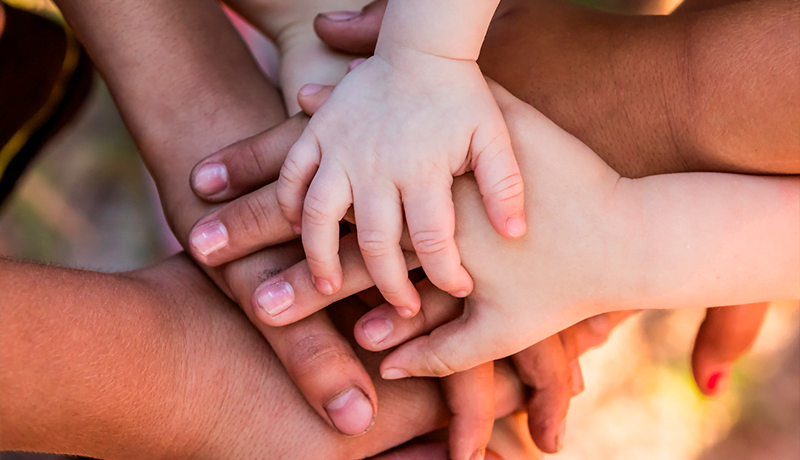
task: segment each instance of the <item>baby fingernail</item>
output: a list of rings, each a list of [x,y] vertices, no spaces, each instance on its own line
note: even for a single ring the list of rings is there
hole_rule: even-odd
[[[561,423],[559,430],[556,436],[556,447],[557,451],[563,450],[566,427],[566,418]]]
[[[363,323],[362,330],[369,340],[374,344],[378,344],[387,338],[393,330],[393,324],[390,318],[383,316],[379,316],[370,319]]]
[[[279,282],[266,287],[257,294],[257,303],[268,315],[273,317],[282,313],[292,306],[294,301],[294,292],[292,286],[286,282]]]
[[[715,395],[723,391],[727,386],[730,378],[731,370],[730,365],[720,366],[718,370],[712,373],[708,380],[707,385],[708,390],[711,395]]]
[[[522,236],[526,231],[526,225],[525,221],[524,216],[520,215],[516,215],[509,218],[506,223],[506,229],[509,235],[515,238]]]
[[[325,405],[325,410],[335,427],[343,434],[352,436],[362,434],[370,427],[373,422],[374,416],[372,405],[367,397],[359,389],[352,388],[337,396]]]
[[[300,96],[309,96],[315,94],[321,90],[322,86],[318,84],[312,83],[304,85],[299,91]]]
[[[397,306],[396,310],[401,317],[405,319],[411,318],[414,314],[413,310],[407,307],[401,306]]]
[[[382,371],[381,375],[383,379],[388,380],[393,380],[405,378],[410,377],[410,374],[405,371],[401,369],[393,368],[389,368]]]
[[[194,188],[203,195],[210,196],[225,190],[228,186],[228,175],[226,167],[222,164],[218,163],[210,163],[200,167],[197,171],[194,177]]]
[[[335,11],[331,12],[321,13],[320,16],[332,21],[339,22],[343,22],[351,20],[361,15],[361,11]]]
[[[315,285],[317,289],[321,294],[325,295],[329,295],[333,294],[334,290],[332,285],[329,281],[319,278],[315,278]]]
[[[228,242],[228,235],[226,229],[222,223],[218,221],[211,221],[194,228],[191,233],[190,240],[191,244],[201,255],[206,256],[226,246]]]

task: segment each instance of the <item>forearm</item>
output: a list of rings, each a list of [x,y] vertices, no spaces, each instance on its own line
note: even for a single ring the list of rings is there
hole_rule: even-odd
[[[180,400],[147,397],[154,395],[180,394],[173,388],[175,372],[180,372],[180,349],[172,339],[177,336],[169,309],[156,308],[162,299],[142,285],[122,276],[77,271],[0,259],[0,363],[0,431],[3,450],[28,450],[89,455],[100,458],[157,458],[166,454],[162,433],[174,433],[173,420],[165,415],[178,413]]]
[[[782,1],[749,2],[675,17],[630,17],[602,13],[560,0],[503,3],[486,39],[479,62],[484,72],[591,147],[623,176],[634,177],[663,173],[705,170],[733,172],[791,174],[800,172],[800,100],[800,67],[787,50],[799,48],[800,34],[796,2]]]
[[[376,54],[383,57],[395,55],[397,48],[408,49],[427,54],[451,59],[474,60],[478,57],[486,32],[499,0],[443,0],[439,1],[419,0],[389,0],[376,48]]]
[[[272,126],[284,118],[280,97],[266,80],[216,2],[210,0],[165,2],[124,0],[111,2],[96,0],[63,0],[58,3],[68,20],[87,47],[109,86],[122,115],[156,181],[173,228],[184,243],[192,224],[206,211],[202,202],[194,197],[187,182],[191,168],[202,158],[224,146]],[[231,105],[237,110],[223,110]]]
[[[633,265],[642,267],[642,278],[629,285],[644,287],[644,294],[632,304],[641,308],[672,308],[694,306],[719,306],[751,303],[776,299],[800,299],[800,177],[762,177],[706,173],[655,176],[619,184],[620,189],[636,190],[630,195],[636,196],[637,204],[627,208],[641,211],[641,215],[629,217],[642,224],[633,227],[641,246],[631,243],[632,248],[641,248]]]

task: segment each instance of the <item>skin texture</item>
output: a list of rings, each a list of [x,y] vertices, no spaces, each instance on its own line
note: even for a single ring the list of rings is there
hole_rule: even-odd
[[[679,54],[684,43],[669,38],[699,20],[722,29],[750,11],[772,11],[780,21],[793,20],[783,4],[765,2],[748,4],[748,8],[724,15],[704,14],[687,19],[661,18],[634,18],[605,15],[562,3],[550,2],[528,2],[523,5],[505,2],[495,22],[504,26],[492,28],[485,44],[481,61],[482,67],[517,93],[523,95],[556,121],[567,126],[624,175],[635,177],[660,172],[684,171],[688,168],[754,171],[785,173],[797,172],[795,142],[788,150],[762,149],[758,158],[751,158],[734,151],[731,158],[720,161],[709,151],[679,152],[669,130],[687,124],[691,120],[678,116],[688,112],[680,105],[689,99],[679,97],[663,98],[659,75],[668,74],[674,56]],[[334,46],[354,52],[370,52],[375,43],[380,16],[373,14],[381,5],[368,6],[363,15],[344,21],[330,21],[324,15],[316,19],[316,30]],[[593,91],[590,99],[585,98],[586,88],[599,87],[603,81],[618,81],[617,68],[625,68],[625,88],[636,95],[624,107],[630,122],[612,124],[604,122],[612,113],[606,109],[618,105],[615,93]],[[796,104],[775,104],[778,123],[759,125],[748,124],[744,129],[754,128],[750,138],[767,145],[774,140],[790,137],[774,136],[771,130],[787,126],[780,121],[796,119]],[[746,103],[762,102],[732,98],[719,100],[709,107],[722,113],[735,109],[745,111],[749,109]],[[506,36],[525,43],[526,47],[507,46],[495,38]],[[733,52],[744,59],[764,59],[769,64],[774,56]],[[716,43],[700,40],[698,47],[714,47],[721,55],[726,56],[726,50]],[[796,85],[778,85],[789,98],[796,97]],[[796,77],[793,68],[785,68],[781,78],[791,83]],[[547,18],[536,30],[544,33],[531,34],[529,24]],[[757,70],[771,67],[754,65],[748,78],[759,78]],[[703,354],[705,340],[700,335],[695,355]],[[706,383],[701,373],[696,373],[699,387],[706,392]],[[613,52],[597,53],[597,42]],[[760,34],[756,27],[744,31],[747,35]],[[723,44],[732,49],[739,45],[734,40]],[[581,79],[563,77],[580,71]],[[551,97],[552,94],[575,94],[575,97]],[[747,79],[738,79],[742,87],[748,87]],[[791,33],[782,39],[797,40]],[[238,186],[238,179],[232,178],[231,185]],[[553,47],[551,42],[570,45]],[[647,154],[635,150],[644,146]],[[750,341],[758,327],[751,329]],[[223,192],[224,199],[235,195]],[[235,217],[236,211],[222,214]],[[609,59],[616,61],[616,65],[608,65]],[[669,89],[676,94],[680,87]],[[548,53],[559,55],[548,59]]]
[[[103,2],[66,0],[58,4],[102,73],[157,185],[167,219],[178,238],[187,248],[189,231],[199,218],[210,213],[215,207],[195,197],[186,180],[194,164],[216,150],[266,129],[285,119],[280,96],[267,82],[215,2]],[[378,404],[377,395],[369,375],[348,341],[334,330],[326,311],[289,328],[271,328],[255,318],[250,300],[253,291],[261,281],[285,267],[271,265],[264,252],[218,268],[205,267],[206,272],[225,293],[237,302],[272,345],[273,350],[316,412],[333,427],[338,425],[325,408],[339,396],[354,388],[366,396],[357,403],[362,417],[355,421],[348,415],[339,420],[338,429],[350,435],[359,434],[371,425]],[[260,176],[276,179],[281,162],[261,163]],[[274,230],[291,230],[287,222],[282,220],[267,223]],[[278,138],[272,146],[291,145],[296,139]],[[143,55],[147,57],[148,66],[140,66]]]
[[[370,435],[346,439],[324,423],[305,402],[280,363],[248,320],[185,256],[178,256],[149,269],[119,274],[101,274],[0,259],[0,304],[2,309],[0,389],[4,393],[0,405],[3,450],[31,450],[115,459],[138,458],[320,458],[353,459],[373,455],[446,423],[447,411],[434,381],[381,382],[378,388],[385,403]],[[505,415],[521,403],[522,390],[507,365],[499,365],[497,408]],[[367,308],[355,300],[338,309],[339,327],[346,331]],[[378,355],[360,354],[375,373]],[[275,249],[274,259],[293,258]],[[125,298],[124,309],[118,299]]]
[[[102,33],[115,38],[114,30],[136,37],[149,28],[142,27],[144,6],[138,4],[131,9],[137,14],[125,16],[104,10],[102,15],[110,25],[105,32],[83,32],[85,42],[92,42],[93,56],[111,59],[112,65],[101,65],[115,92],[140,146],[150,161],[158,182],[169,218],[184,242],[192,223],[213,209],[190,196],[184,180],[192,164],[210,152],[235,140],[260,131],[279,118],[273,111],[277,100],[260,78],[239,45],[234,44],[232,52],[215,52],[216,47],[232,43],[230,29],[213,35],[219,39],[210,44],[198,35],[201,31],[215,30],[219,23],[198,24],[185,21],[157,23],[155,28],[167,36],[157,36],[171,45],[166,47],[148,41],[151,37],[140,38],[122,46],[111,40],[101,40]],[[294,333],[280,334],[267,328],[251,314],[250,316],[274,344],[283,341],[278,354],[292,371],[306,363],[320,372],[302,374],[290,373],[318,410],[331,395],[338,394],[355,382],[363,388],[369,388],[368,377],[352,359],[352,350],[321,332],[331,327],[326,321],[307,322],[305,327],[290,328]],[[250,294],[259,281],[262,270],[257,257],[216,270],[215,279],[249,312]],[[189,66],[175,66],[186,71],[171,73],[172,78],[164,80],[166,66],[144,74],[147,85],[135,85],[123,82],[124,76],[136,74],[131,66],[140,60],[146,54],[155,62],[177,63],[189,58]],[[258,163],[255,170],[264,178],[275,177],[277,169],[266,163]],[[277,148],[295,141],[273,132],[272,143],[265,143],[263,147]],[[316,355],[301,352],[321,346],[331,352],[318,359],[308,359]],[[95,8],[85,2],[79,8],[88,10],[88,14],[74,11],[70,15],[92,17]],[[195,42],[205,46],[186,53],[189,40],[181,37],[199,37]],[[183,29],[175,37],[165,33],[176,24]],[[314,374],[333,376],[323,381],[309,379]],[[296,360],[281,350],[299,350]],[[301,336],[315,338],[300,343],[296,339]],[[202,4],[193,8],[202,13],[207,10]],[[588,112],[585,105],[582,111],[575,110],[572,116]],[[218,62],[206,68],[199,62]],[[175,16],[167,12],[153,18]],[[153,82],[158,83],[158,91],[152,91]],[[225,81],[236,81],[237,85],[227,85]],[[595,122],[593,130],[604,124]],[[624,140],[626,136],[608,136]],[[331,368],[339,369],[337,373],[330,373]],[[209,68],[217,69],[216,73],[208,72]],[[140,108],[132,107],[134,99]]]
[[[336,254],[338,246],[338,223],[352,203],[354,209],[360,247],[369,271],[383,295],[405,317],[413,316],[419,309],[419,298],[410,281],[399,245],[405,218],[414,248],[431,281],[442,289],[462,298],[473,289],[468,273],[461,266],[453,238],[454,220],[450,190],[453,177],[473,170],[483,194],[489,219],[500,235],[516,239],[526,231],[522,206],[522,184],[504,123],[474,59],[496,4],[482,0],[463,2],[389,2],[387,21],[374,55],[344,78],[325,105],[318,111],[288,155],[278,182],[278,202],[285,216],[302,238],[316,287],[321,293],[329,295],[341,289],[341,266]],[[428,32],[421,38],[417,32],[419,25]]]

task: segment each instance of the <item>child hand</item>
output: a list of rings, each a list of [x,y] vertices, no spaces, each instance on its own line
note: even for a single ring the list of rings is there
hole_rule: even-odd
[[[409,54],[393,58],[391,63],[381,57],[374,56],[346,76],[325,105],[314,115],[302,136],[290,151],[278,181],[278,201],[287,218],[298,232],[302,229],[303,243],[317,289],[325,295],[338,291],[342,283],[341,266],[337,256],[338,222],[353,203],[360,246],[369,271],[385,298],[405,317],[413,316],[419,308],[419,297],[408,277],[399,242],[403,226],[403,209],[415,251],[434,286],[461,298],[472,291],[472,280],[462,265],[454,240],[455,220],[451,193],[452,177],[474,169],[490,222],[499,234],[510,239],[525,234],[522,181],[503,118],[475,62],[441,58],[408,50]]]

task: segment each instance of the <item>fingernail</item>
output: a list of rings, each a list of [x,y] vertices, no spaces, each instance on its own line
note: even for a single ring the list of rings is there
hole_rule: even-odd
[[[227,169],[223,164],[217,163],[210,163],[202,166],[198,169],[194,177],[194,188],[203,195],[210,196],[225,190],[228,186],[228,176]]]
[[[462,291],[457,291],[451,294],[452,295],[455,297],[462,298],[466,297],[469,295],[468,291],[464,290],[460,290]]]
[[[484,460],[485,456],[485,449],[478,449],[480,450],[476,450],[470,458],[470,460]]]
[[[317,277],[314,281],[315,286],[320,293],[324,295],[329,295],[333,294],[334,290],[332,284],[328,281]]]
[[[396,310],[401,317],[405,319],[411,318],[414,314],[413,310],[407,307],[401,306],[397,306]]]
[[[525,221],[524,216],[520,215],[516,215],[509,218],[506,223],[506,228],[509,235],[515,238],[522,236],[526,231],[526,225]]]
[[[321,90],[322,86],[318,84],[312,83],[304,85],[299,91],[300,96],[309,96],[315,94]]]
[[[559,430],[556,436],[556,447],[557,451],[563,450],[566,427],[566,418],[561,423]]]
[[[332,12],[328,12],[319,14],[326,19],[337,22],[343,22],[351,20],[361,15],[361,11],[336,11]]]
[[[575,359],[569,362],[569,366],[571,374],[572,392],[572,396],[576,396],[583,392],[585,387],[585,384],[583,379],[579,361]]]
[[[365,321],[362,326],[362,330],[369,340],[374,344],[378,344],[387,338],[393,329],[393,324],[390,318],[383,316],[377,316]]]
[[[301,233],[301,226],[299,225],[292,225],[291,228],[294,233],[298,235],[302,234]]]
[[[211,221],[194,228],[191,233],[190,240],[192,246],[202,255],[206,256],[226,246],[228,242],[228,235],[226,229],[222,223],[218,221]]]
[[[727,388],[730,379],[731,369],[730,365],[725,365],[715,372],[712,373],[708,380],[707,385],[708,390],[711,395],[715,395],[723,391]]]
[[[388,368],[381,372],[382,378],[386,380],[393,380],[406,378],[410,377],[410,374],[403,370],[395,368]]]
[[[352,71],[367,60],[366,58],[359,58],[350,62],[348,66],[348,72]]]
[[[257,303],[268,315],[274,317],[282,313],[294,304],[294,292],[292,286],[286,282],[279,282],[274,284],[267,286],[260,291],[257,296]]]
[[[363,392],[356,388],[352,388],[335,397],[324,406],[327,414],[337,430],[346,435],[352,436],[361,434],[368,430],[373,423],[374,413],[372,405]]]

